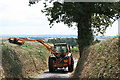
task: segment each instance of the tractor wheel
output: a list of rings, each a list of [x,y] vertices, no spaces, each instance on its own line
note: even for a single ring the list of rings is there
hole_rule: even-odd
[[[71,63],[68,67],[68,71],[71,72],[73,71],[74,67],[74,61],[72,56],[70,57],[71,59]]]
[[[54,72],[55,70],[54,66],[53,65],[53,58],[49,57],[49,72]]]

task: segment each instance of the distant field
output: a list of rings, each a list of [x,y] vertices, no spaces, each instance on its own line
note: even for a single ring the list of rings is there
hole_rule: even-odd
[[[0,37],[0,40],[4,39],[8,39],[8,37]]]

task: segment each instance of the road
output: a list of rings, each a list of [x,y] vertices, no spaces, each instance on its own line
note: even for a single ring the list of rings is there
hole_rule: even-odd
[[[59,69],[53,73],[50,73],[49,70],[48,70],[39,76],[38,75],[38,79],[47,79],[45,80],[52,78],[50,79],[54,79],[54,78],[58,80],[61,78],[69,78],[71,74],[70,71],[69,73],[67,68],[65,69]],[[74,68],[75,70],[78,60],[74,60]]]

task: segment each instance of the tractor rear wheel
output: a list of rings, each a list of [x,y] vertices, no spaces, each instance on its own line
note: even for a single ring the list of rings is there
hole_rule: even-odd
[[[68,67],[68,71],[71,72],[73,71],[74,67],[74,61],[72,55],[70,58],[70,63],[71,63]]]
[[[53,65],[53,60],[54,62],[53,58],[49,57],[49,72],[54,72],[55,70],[54,66]]]

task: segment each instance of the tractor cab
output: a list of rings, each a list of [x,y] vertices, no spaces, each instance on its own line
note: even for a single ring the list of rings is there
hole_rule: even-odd
[[[71,46],[66,43],[56,43],[55,45],[54,43],[54,48],[60,52],[61,52],[61,57],[63,57],[69,53],[71,53],[70,47]]]
[[[54,54],[51,54],[49,57],[49,62],[48,60],[49,64],[49,70],[50,72],[54,72],[54,71],[58,69],[56,68],[63,68],[64,66],[64,68],[68,67],[68,71],[72,72],[74,67],[74,62],[72,54],[71,55],[70,45],[69,45],[66,43],[56,43],[55,45],[54,43],[54,48],[61,53],[60,56],[59,58],[58,56],[58,60]]]

